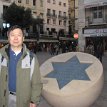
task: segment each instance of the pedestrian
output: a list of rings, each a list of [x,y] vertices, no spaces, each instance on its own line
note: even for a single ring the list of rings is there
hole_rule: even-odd
[[[86,49],[86,52],[90,54],[94,55],[94,45],[92,43],[88,45]]]
[[[59,49],[59,48],[58,44],[55,44],[55,51],[56,55],[58,55]]]
[[[65,40],[61,45],[62,53],[66,53],[67,46],[66,45]]]
[[[102,62],[103,51],[103,47],[102,43],[99,43],[97,47],[97,58]]]
[[[39,66],[37,58],[34,53],[32,53],[27,49],[25,44],[23,43],[24,39],[24,36],[23,31],[20,26],[16,25],[14,26],[13,26],[9,29],[7,34],[8,38],[9,44],[5,45],[4,47],[0,49],[0,107],[37,107],[37,106],[39,103],[42,87],[41,79],[39,70]]]

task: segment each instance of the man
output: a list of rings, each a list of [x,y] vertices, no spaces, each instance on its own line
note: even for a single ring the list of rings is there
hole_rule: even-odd
[[[102,63],[102,58],[103,54],[104,50],[103,52],[103,47],[102,43],[99,42],[97,46],[97,57]]]
[[[36,57],[34,53],[32,53],[27,49],[25,44],[23,43],[24,39],[24,35],[22,30],[19,26],[15,25],[16,26],[11,27],[8,32],[8,38],[9,44],[0,49],[0,107],[37,107],[38,103],[39,103],[42,86],[39,69],[39,65]]]

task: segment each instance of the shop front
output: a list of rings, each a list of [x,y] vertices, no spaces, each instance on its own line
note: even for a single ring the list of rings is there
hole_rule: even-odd
[[[107,28],[99,28],[89,29],[85,29],[84,27],[83,31],[83,35],[85,38],[85,44],[86,44],[85,48],[87,48],[90,44],[94,46],[94,49],[96,49],[96,48],[99,43],[103,45],[103,48],[104,52],[107,51]]]

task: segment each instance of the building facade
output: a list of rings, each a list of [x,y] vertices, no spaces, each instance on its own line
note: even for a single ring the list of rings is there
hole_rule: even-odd
[[[95,45],[94,46],[94,50],[96,48],[99,42],[103,45],[104,51],[106,51],[107,49],[107,0],[80,0],[79,3],[79,47],[81,51],[84,51],[87,46],[91,44]]]
[[[35,19],[36,18],[38,17],[43,19],[43,12],[44,14],[43,9],[43,0],[0,0],[0,27],[2,30],[3,26],[3,21],[4,23],[3,16],[4,11],[5,12],[9,5],[13,3],[14,1],[16,5],[25,7],[26,8],[30,8],[32,13],[32,15]]]
[[[11,3],[12,2],[14,1],[12,0],[0,0],[0,28],[2,31],[3,25],[3,21],[4,23],[3,18],[3,14]]]
[[[24,6],[26,8],[30,8],[32,10],[32,14],[34,18],[37,18],[39,16],[41,18],[43,18],[43,0],[14,0],[17,5],[20,6]]]
[[[60,31],[63,35],[68,33],[68,19],[69,21],[68,16],[68,0],[45,0],[44,3],[43,7],[44,5],[44,30],[46,34],[47,32],[47,35],[55,35],[59,34]]]
[[[78,0],[68,0],[69,4],[69,12],[68,10],[69,16],[69,34],[73,34],[78,32]]]

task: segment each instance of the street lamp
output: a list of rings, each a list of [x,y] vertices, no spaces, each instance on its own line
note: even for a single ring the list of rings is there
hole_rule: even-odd
[[[5,22],[3,22],[3,28],[6,29],[4,28],[9,28],[10,26],[10,24]]]
[[[5,30],[6,26],[6,23],[4,21],[3,23],[3,27]]]
[[[8,24],[7,22],[7,28],[11,27],[10,26],[9,22]]]
[[[3,34],[1,35],[6,36],[8,28],[10,27],[10,24],[5,22],[3,22]]]

